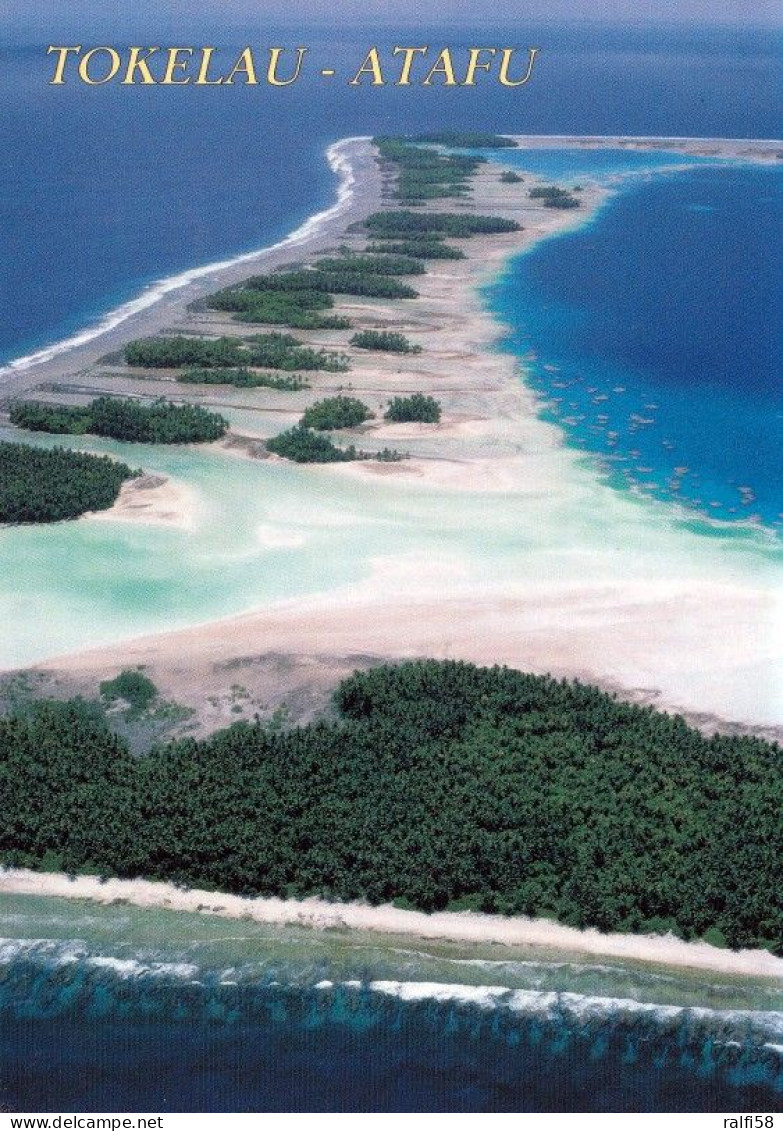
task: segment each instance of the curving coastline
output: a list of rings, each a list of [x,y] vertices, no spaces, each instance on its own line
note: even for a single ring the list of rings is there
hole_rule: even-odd
[[[196,623],[175,631],[116,631],[115,643],[86,651],[83,636],[68,655],[40,650],[35,657],[44,673],[61,672],[84,689],[129,663],[146,664],[165,696],[203,712],[199,694],[228,663],[265,702],[282,701],[285,689],[253,660],[260,653],[317,658],[324,669],[342,673],[350,656],[391,659],[414,656],[451,657],[579,678],[611,687],[630,699],[684,712],[698,725],[747,728],[775,739],[783,735],[783,705],[774,675],[783,658],[774,631],[780,594],[774,570],[742,560],[742,550],[718,555],[708,541],[678,528],[678,517],[669,505],[635,500],[607,487],[563,442],[560,429],[540,419],[536,397],[521,381],[516,359],[494,348],[504,329],[483,306],[479,287],[502,270],[509,257],[588,219],[608,200],[608,189],[588,184],[575,214],[543,209],[517,188],[498,182],[502,157],[476,175],[468,207],[520,220],[524,231],[469,240],[466,260],[435,262],[417,282],[421,297],[412,303],[341,298],[339,307],[356,325],[404,330],[425,347],[415,358],[352,356],[351,390],[377,409],[389,396],[417,391],[434,394],[445,406],[440,425],[390,425],[377,419],[362,432],[362,446],[403,447],[413,457],[399,464],[362,463],[308,468],[307,477],[316,493],[356,488],[369,507],[375,497],[414,512],[433,503],[456,523],[465,504],[502,498],[522,531],[533,531],[511,573],[479,571],[447,544],[440,552],[395,555],[393,547],[368,559],[358,584],[319,586],[301,596],[264,602],[254,593],[244,610],[218,620],[201,612]],[[187,333],[237,333],[237,324],[221,313],[187,310],[193,299],[254,270],[290,261],[291,243],[285,241],[255,258],[194,281],[92,342],[34,366],[3,375],[2,390],[13,394],[52,382],[77,393],[113,392],[146,397],[172,394],[171,378],[97,365],[97,359],[129,338],[175,326]],[[383,203],[383,179],[367,139],[354,138],[332,147],[342,163],[342,198],[317,221],[298,229],[296,252],[302,259],[340,241],[355,247],[364,242],[350,227]],[[324,373],[309,393],[278,394],[268,390],[175,394],[242,413],[242,433],[263,438],[294,422],[310,401],[338,388],[335,379]],[[628,138],[580,139],[584,146],[672,147],[684,153],[773,160],[778,143]],[[274,522],[274,544],[306,545],[309,531],[296,514]],[[575,138],[519,137],[522,145],[574,147]],[[236,458],[253,445],[233,438],[214,454]],[[332,332],[306,335],[313,345],[346,348]],[[608,539],[594,533],[589,516],[600,514]]]
[[[370,212],[378,201],[377,185],[368,168],[369,137],[356,136],[341,139],[326,149],[326,160],[338,179],[335,202],[329,208],[314,214],[280,241],[227,259],[192,268],[149,284],[140,294],[104,314],[98,320],[70,337],[14,359],[0,367],[0,396],[16,395],[24,389],[26,382],[15,382],[13,378],[33,370],[38,379],[65,375],[64,370],[79,369],[94,362],[106,351],[133,337],[147,335],[159,328],[158,308],[165,308],[168,318],[183,312],[187,304],[217,288],[239,280],[258,268],[271,269],[283,262],[286,254],[292,251],[316,251],[346,224],[354,222]],[[102,349],[96,353],[93,343],[100,343]],[[50,363],[63,367],[63,371],[51,367]]]

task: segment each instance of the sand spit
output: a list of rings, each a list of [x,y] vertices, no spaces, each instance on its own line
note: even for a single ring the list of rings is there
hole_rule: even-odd
[[[194,524],[195,497],[193,491],[184,485],[162,476],[146,474],[125,482],[114,505],[106,511],[90,512],[84,519],[93,522],[127,522],[179,527],[183,529],[192,529]]]
[[[92,677],[132,664],[148,664],[172,698],[192,703],[200,678],[209,683],[217,666],[273,654],[342,657],[355,653],[386,660],[425,655],[544,671],[619,687],[629,697],[690,714],[738,721],[746,726],[775,727],[783,723],[783,704],[773,686],[774,665],[783,662],[779,603],[768,577],[756,580],[729,560],[708,559],[697,535],[671,535],[672,515],[664,505],[638,505],[602,484],[564,444],[559,429],[539,418],[535,396],[521,381],[518,359],[493,349],[504,329],[483,308],[478,288],[503,270],[508,258],[589,219],[608,201],[610,189],[586,182],[578,211],[557,212],[528,197],[534,176],[519,184],[501,183],[502,150],[493,163],[480,167],[466,201],[437,202],[431,207],[496,214],[520,221],[523,231],[462,241],[465,260],[429,262],[426,275],[416,277],[417,301],[390,301],[339,296],[334,310],[351,318],[352,330],[299,333],[308,344],[350,352],[349,374],[312,374],[312,388],[295,393],[172,386],[172,375],[138,372],[98,359],[130,338],[165,330],[206,335],[254,333],[220,313],[187,308],[190,301],[229,282],[292,260],[290,245],[226,268],[174,292],[96,341],[42,364],[1,376],[2,389],[34,396],[35,386],[79,383],[95,392],[176,398],[241,411],[260,440],[294,423],[308,403],[341,389],[366,400],[377,418],[358,433],[337,437],[369,450],[395,446],[413,457],[399,464],[360,463],[307,469],[319,492],[343,476],[414,499],[429,491],[442,507],[458,507],[461,498],[486,494],[488,504],[515,507],[531,538],[523,553],[541,568],[500,584],[461,575],[454,560],[397,561],[371,562],[369,576],[349,591],[315,592],[303,600],[281,601],[236,617],[49,660],[39,669]],[[300,262],[330,246],[364,247],[366,241],[354,224],[385,203],[383,177],[366,138],[340,143],[345,207],[296,243],[296,259]],[[519,137],[523,147],[638,147],[764,161],[777,160],[781,143],[703,139]],[[389,426],[382,421],[383,407],[391,396],[416,391],[436,396],[444,407],[438,427]],[[372,328],[399,328],[424,350],[413,356],[370,355],[347,345],[351,332]],[[253,444],[226,449],[231,459],[253,454]],[[596,523],[610,531],[606,545],[595,544]]]

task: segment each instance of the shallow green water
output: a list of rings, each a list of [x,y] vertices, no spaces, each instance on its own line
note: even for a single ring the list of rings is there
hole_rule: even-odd
[[[83,648],[199,623],[285,601],[360,589],[369,595],[464,597],[480,590],[527,594],[534,588],[544,598],[582,586],[608,589],[628,581],[646,587],[675,580],[696,587],[705,582],[767,591],[771,604],[783,588],[783,554],[779,542],[755,531],[711,539],[693,518],[682,521],[671,508],[612,490],[570,452],[544,443],[533,464],[538,481],[495,493],[436,490],[409,480],[238,458],[217,450],[137,446],[89,438],[72,446],[116,455],[132,465],[168,475],[194,491],[195,505],[191,529],[88,519],[49,526],[0,528],[0,617],[5,628],[0,641],[0,665],[13,668]],[[720,713],[741,716],[751,704],[769,722],[782,713],[780,661],[774,622],[758,623],[758,665]],[[29,434],[25,441],[51,447],[59,438]]]
[[[86,961],[128,978],[155,973],[188,981],[210,979],[222,984],[254,985],[273,981],[312,986],[327,980],[335,983],[385,981],[467,987],[501,987],[545,993],[571,993],[597,998],[720,1010],[780,1011],[783,1007],[783,986],[768,979],[755,980],[714,973],[699,973],[609,958],[589,957],[551,948],[439,942],[410,936],[382,935],[366,931],[281,927],[206,915],[38,896],[4,895],[0,897],[0,964],[34,956],[51,966]]]

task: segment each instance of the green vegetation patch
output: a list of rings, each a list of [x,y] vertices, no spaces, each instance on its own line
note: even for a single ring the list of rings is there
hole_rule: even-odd
[[[402,354],[413,354],[421,352],[422,347],[410,342],[406,336],[398,332],[366,330],[357,333],[350,340],[350,344],[356,347],[372,351],[384,351]]]
[[[142,474],[106,456],[99,456],[60,449],[42,450],[23,444],[0,442],[0,523],[29,523],[50,522],[75,518],[88,511],[105,510],[114,504],[124,481]]]
[[[101,682],[99,690],[103,699],[110,702],[120,699],[125,701],[133,708],[140,710],[145,710],[153,704],[158,696],[158,690],[154,683],[139,670],[126,669],[113,679]]]
[[[235,320],[240,322],[282,325],[300,329],[342,329],[350,327],[350,322],[346,317],[321,313],[333,307],[334,299],[324,291],[309,289],[294,291],[273,290],[261,291],[255,287],[241,285],[220,291],[204,300],[208,308],[232,312]]]
[[[339,448],[327,437],[301,423],[293,428],[266,441],[266,447],[270,452],[298,463],[327,463],[352,461],[363,457],[353,445],[346,449]]]
[[[356,427],[375,416],[364,403],[356,398],[343,395],[318,400],[304,412],[299,425],[321,431]]]
[[[132,399],[105,396],[93,400],[90,405],[83,407],[51,405],[40,402],[16,402],[10,409],[11,422],[29,430],[55,433],[92,434],[128,442],[163,444],[209,442],[220,438],[228,430],[228,422],[224,417],[196,405],[176,405],[162,398],[146,405]]]
[[[441,416],[441,405],[436,399],[430,396],[418,393],[410,396],[397,396],[392,399],[384,416],[387,421],[396,422],[412,422],[439,423]]]
[[[397,172],[397,180],[393,195],[400,200],[415,204],[420,204],[431,199],[463,196],[468,192],[470,178],[485,159],[481,157],[438,153],[400,137],[377,137],[372,140],[382,160],[393,163]]]
[[[177,376],[177,381],[183,383],[217,385],[225,384],[240,388],[265,387],[281,391],[297,391],[311,387],[300,375],[282,376],[240,368],[220,368],[210,369],[192,367],[185,370]]]
[[[89,407],[59,405],[35,401],[17,401],[10,404],[9,417],[12,424],[30,431],[38,431],[59,434],[82,435],[89,432],[92,418]]]
[[[328,463],[367,460],[382,462],[397,462],[405,458],[401,453],[387,448],[375,453],[371,453],[359,450],[352,445],[347,448],[339,448],[327,436],[308,428],[301,421],[297,426],[265,442],[269,451],[298,463]]]
[[[454,260],[467,258],[461,249],[449,246],[438,239],[426,239],[418,241],[405,240],[394,242],[372,244],[367,247],[368,252],[377,254],[402,255],[407,257],[433,260],[442,259]]]
[[[291,335],[274,332],[252,336],[245,339],[224,336],[217,339],[204,339],[181,336],[141,339],[129,343],[125,348],[125,359],[129,365],[153,368],[243,368],[248,366],[289,371],[301,370],[312,371],[342,372],[348,370],[347,359],[341,353],[307,347]]]
[[[419,293],[407,284],[401,283],[395,278],[358,271],[333,269],[327,272],[313,269],[284,273],[271,276],[256,276],[246,280],[246,286],[262,290],[277,288],[294,291],[312,288],[319,289],[326,293],[400,299],[417,298]]]
[[[780,747],[752,737],[705,737],[675,716],[623,703],[594,688],[573,682],[450,661],[417,661],[374,669],[341,682],[335,698],[339,719],[281,731],[242,721],[204,741],[181,740],[138,759],[84,703],[40,703],[0,719],[0,859],[7,865],[40,867],[52,852],[64,870],[156,878],[245,894],[274,896],[319,894],[336,900],[401,901],[424,911],[463,905],[487,912],[554,916],[568,925],[631,932],[672,929],[684,938],[724,939],[730,947],[766,946],[783,953],[783,902],[779,865],[783,850],[779,802],[783,785]]]
[[[339,258],[325,258],[317,261],[315,265],[318,270],[332,274],[342,272],[358,272],[363,274],[390,275],[425,274],[425,267],[418,258],[399,255],[346,255]]]
[[[523,177],[514,171],[510,170],[504,170],[500,176],[500,180],[502,183],[511,184],[519,183],[523,182]]]
[[[543,201],[545,207],[564,210],[578,208],[580,203],[577,197],[567,190],[557,186],[538,186],[530,190],[529,195],[531,199],[539,199]]]
[[[393,238],[409,239],[420,234],[429,235],[433,234],[455,238],[468,238],[475,235],[515,232],[521,230],[521,226],[515,221],[501,217],[443,212],[417,212],[402,209],[377,212],[370,215],[364,223],[373,237],[384,237],[391,234]]]

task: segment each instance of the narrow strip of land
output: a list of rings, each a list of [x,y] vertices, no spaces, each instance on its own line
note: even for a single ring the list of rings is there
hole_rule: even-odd
[[[766,951],[728,951],[699,942],[684,942],[671,936],[604,934],[591,929],[581,931],[541,919],[496,916],[466,912],[444,912],[429,914],[387,906],[373,907],[357,903],[332,903],[317,898],[303,899],[250,898],[196,889],[184,890],[171,884],[137,880],[102,879],[88,876],[71,877],[57,873],[41,873],[18,869],[0,869],[0,894],[23,894],[88,900],[107,905],[125,903],[142,908],[156,908],[272,924],[305,926],[321,929],[350,929],[470,943],[495,943],[511,946],[530,946],[571,955],[611,957],[628,961],[759,978],[782,978],[783,961]]]

